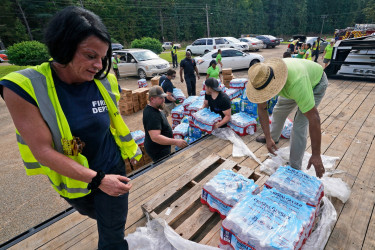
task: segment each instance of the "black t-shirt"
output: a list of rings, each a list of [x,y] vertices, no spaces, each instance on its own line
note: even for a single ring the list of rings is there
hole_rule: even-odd
[[[166,93],[169,92],[173,94],[173,90],[174,86],[170,80],[165,76],[161,76],[163,77],[160,77],[159,81],[159,85],[164,89],[162,90]],[[173,103],[170,101],[166,98],[165,99],[165,103]]]
[[[188,59],[186,58],[182,60],[181,59],[180,66],[182,69],[183,67],[185,79],[187,77],[195,77],[194,70],[195,65],[196,67],[196,63],[194,59]]]
[[[231,101],[229,97],[226,93],[220,92],[219,91],[218,97],[217,95],[216,99],[213,99],[211,95],[209,95],[205,94],[205,99],[206,101],[207,99],[210,110],[215,113],[220,114],[220,115],[223,119],[225,115],[224,115],[223,111],[230,109],[231,109]],[[227,126],[226,124],[222,126],[220,127],[222,128]]]
[[[165,136],[169,138],[173,138],[173,132],[164,114],[157,109],[147,105],[143,112],[143,124],[145,132],[145,140],[144,144],[147,154],[155,161],[170,153],[171,151],[171,145],[161,145],[152,141],[148,131],[153,130],[161,130],[161,135]]]

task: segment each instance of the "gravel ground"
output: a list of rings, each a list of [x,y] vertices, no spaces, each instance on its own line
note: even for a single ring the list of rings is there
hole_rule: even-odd
[[[11,117],[2,98],[0,98],[0,138],[0,188],[1,192],[0,215],[0,244],[18,235],[52,217],[70,207],[51,187],[46,177],[42,176],[26,176],[16,143],[15,130]],[[131,131],[143,129],[142,120],[142,110],[129,116],[122,116]],[[266,59],[272,57],[282,57],[283,52],[286,50],[286,45],[281,45],[273,49],[264,49],[258,52],[263,55]],[[136,77],[130,77],[119,80],[121,87],[132,89],[138,88]],[[178,69],[176,78],[173,82],[175,86],[182,89],[187,96],[186,85],[180,82]],[[233,71],[234,76],[238,78],[243,77],[247,77],[247,70]],[[201,75],[201,79],[197,81],[197,94],[202,90],[202,85],[205,75]]]

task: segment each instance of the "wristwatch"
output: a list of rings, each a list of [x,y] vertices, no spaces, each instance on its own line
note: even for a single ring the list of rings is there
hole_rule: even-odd
[[[95,191],[94,190],[98,189],[99,185],[100,186],[102,180],[105,176],[105,173],[103,171],[99,170],[96,175],[88,185],[87,188],[89,190]]]

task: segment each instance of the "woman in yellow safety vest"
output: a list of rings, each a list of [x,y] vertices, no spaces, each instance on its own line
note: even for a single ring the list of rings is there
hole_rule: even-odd
[[[312,60],[312,56],[311,45],[309,42],[307,45],[306,43],[306,51],[303,58],[308,60]]]
[[[106,28],[97,15],[80,7],[67,7],[55,15],[49,24],[45,34],[45,41],[52,59],[40,65],[9,74],[0,80],[0,90],[14,122],[19,150],[28,175],[43,174],[47,176],[53,188],[80,213],[97,220],[99,238],[98,249],[127,249],[128,245],[124,237],[124,231],[128,208],[128,193],[132,186],[126,176],[124,160],[129,158],[132,163],[136,163],[141,157],[141,152],[132,137],[117,108],[117,102],[120,96],[118,83],[115,76],[107,73],[111,70],[111,38]]]

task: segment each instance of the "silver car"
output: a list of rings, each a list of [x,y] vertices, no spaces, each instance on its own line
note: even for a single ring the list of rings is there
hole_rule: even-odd
[[[153,77],[153,76],[166,73],[170,67],[169,62],[159,57],[158,55],[151,51],[146,49],[126,49],[124,50],[116,51],[116,53],[120,55],[120,63],[118,63],[118,67],[120,76],[138,76],[142,79],[146,79],[148,77]]]
[[[259,49],[262,49],[264,45],[262,41],[256,38],[249,37],[245,37],[243,38],[239,38],[240,41],[243,42],[247,43],[249,47],[249,50],[259,51]]]

